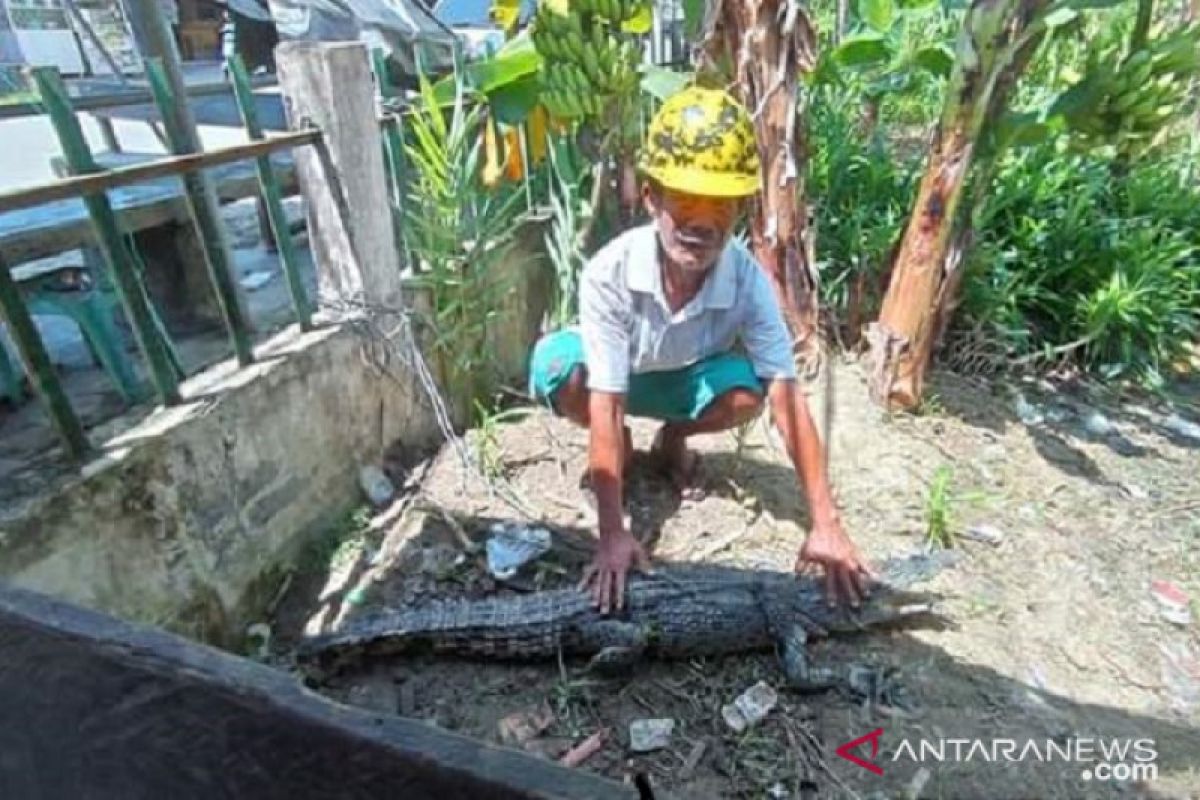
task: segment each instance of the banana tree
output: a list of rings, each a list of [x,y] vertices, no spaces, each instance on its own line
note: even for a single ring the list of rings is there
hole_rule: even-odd
[[[753,251],[771,279],[798,349],[808,364],[816,364],[819,277],[815,259],[815,231],[811,225],[804,184],[804,171],[798,166],[806,161],[802,78],[813,70],[817,59],[816,32],[809,15],[801,0],[709,0],[698,51],[701,71],[715,71],[723,63],[730,65],[742,103],[751,111],[762,164],[763,187],[751,210],[750,235]]]
[[[876,403],[892,409],[910,409],[918,405],[936,338],[945,328],[956,300],[963,252],[970,245],[972,213],[967,213],[965,223],[959,212],[966,182],[976,161],[983,160],[985,168],[976,172],[976,200],[985,191],[1000,148],[1014,141],[1048,135],[1053,128],[1046,119],[1023,119],[1006,111],[1013,89],[1047,32],[1073,21],[1081,9],[1115,4],[1108,0],[1067,0],[1053,4],[1047,0],[974,0],[968,10],[958,39],[956,60],[911,216],[895,250],[889,284],[878,321],[868,328],[872,362],[871,393]]]

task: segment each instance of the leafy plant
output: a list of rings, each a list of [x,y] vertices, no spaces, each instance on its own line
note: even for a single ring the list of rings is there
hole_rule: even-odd
[[[953,498],[950,487],[952,470],[943,464],[935,471],[926,500],[926,541],[931,547],[950,548],[954,546],[953,519]]]
[[[576,164],[573,141],[568,139],[558,139],[550,148],[550,188],[548,199],[552,215],[550,231],[546,234],[546,247],[555,271],[555,292],[550,311],[551,327],[561,327],[577,320],[578,279],[586,259],[582,237],[593,211],[585,194],[588,174]]]
[[[473,409],[476,399],[492,396],[497,380],[487,329],[500,310],[509,287],[497,268],[514,244],[513,235],[522,213],[522,194],[514,189],[488,190],[481,185],[479,168],[484,108],[478,105],[467,106],[463,77],[456,71],[456,89],[453,104],[447,113],[424,74],[420,78],[420,100],[405,121],[408,135],[405,150],[410,172],[404,215],[407,246],[419,266],[417,281],[429,291],[432,302],[432,345],[443,369],[445,382],[461,409]]]
[[[1112,179],[1108,163],[1101,158],[1067,153],[1051,144],[1012,153],[1006,159],[984,207],[979,245],[969,259],[964,302],[969,317],[987,324],[1018,359],[1068,360],[1110,377],[1131,377],[1159,386],[1165,368],[1184,353],[1200,332],[1200,240],[1200,192],[1186,181],[1186,154],[1140,162],[1119,182]]]
[[[808,185],[814,197],[818,232],[818,257],[821,264],[822,304],[859,317],[874,310],[878,300],[876,289],[889,249],[907,213],[913,190],[914,164],[896,161],[882,140],[864,134],[851,114],[854,107],[847,92],[828,87],[816,91],[810,109],[811,154]]]

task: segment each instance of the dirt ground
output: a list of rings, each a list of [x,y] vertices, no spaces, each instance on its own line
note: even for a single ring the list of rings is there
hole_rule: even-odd
[[[611,732],[602,750],[579,767],[625,781],[640,771],[665,793],[678,798],[925,797],[931,798],[1200,797],[1200,449],[1198,391],[1176,409],[1038,384],[1003,386],[941,374],[921,415],[889,418],[868,403],[862,367],[844,362],[834,372],[831,472],[846,526],[873,561],[923,548],[931,514],[946,512],[952,534],[988,525],[999,545],[956,537],[957,563],[922,587],[942,595],[946,629],[911,629],[814,644],[813,658],[827,665],[861,664],[890,669],[917,706],[907,712],[863,701],[844,689],[813,696],[787,692],[773,653],[641,665],[630,680],[598,679],[583,674],[582,663],[483,664],[418,657],[371,664],[320,688],[335,699],[499,742],[501,718],[547,705],[554,720],[523,747],[553,759],[601,727]],[[586,434],[540,410],[472,433],[468,441],[555,533],[555,548],[508,586],[490,579],[478,549],[491,522],[521,519],[511,504],[462,472],[459,457],[449,446],[409,475],[402,502],[313,559],[310,574],[297,575],[274,620],[276,662],[286,663],[288,642],[370,608],[416,602],[436,596],[504,594],[575,582],[594,536],[587,496],[580,488],[586,457]],[[706,498],[683,503],[642,457],[636,461],[626,500],[633,529],[659,561],[706,561],[757,568],[791,570],[806,524],[805,504],[778,437],[760,420],[740,448],[731,433],[694,439],[704,458]],[[916,763],[902,744],[973,738],[1061,744],[1072,738],[1152,740],[1158,777],[1152,782],[1084,780],[1089,762],[988,760],[980,751]],[[780,702],[762,723],[738,735],[723,722],[720,708],[761,678],[780,689]],[[673,718],[670,746],[647,754],[628,753],[630,721],[640,718]],[[881,727],[878,776],[834,754],[836,747]],[[1153,581],[1169,581],[1193,600],[1170,619],[1150,591]],[[949,478],[949,490],[931,513],[931,488],[940,467]],[[654,433],[652,422],[634,420],[635,445],[644,453]],[[818,382],[810,402],[819,421],[826,387]]]

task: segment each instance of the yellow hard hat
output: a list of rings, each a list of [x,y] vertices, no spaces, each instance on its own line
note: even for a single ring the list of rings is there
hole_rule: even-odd
[[[682,90],[665,101],[651,122],[639,164],[644,173],[665,187],[690,194],[720,197],[742,197],[754,194],[759,190],[759,160],[754,131],[749,116],[744,107],[725,91],[694,86]]]

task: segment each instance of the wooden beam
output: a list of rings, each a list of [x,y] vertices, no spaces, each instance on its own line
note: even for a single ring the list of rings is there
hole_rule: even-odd
[[[319,130],[305,130],[273,135],[263,139],[206,152],[175,156],[168,156],[153,162],[80,175],[36,186],[0,192],[0,213],[65,199],[96,194],[109,189],[172,175],[181,175],[188,172],[236,161],[254,159],[282,149],[313,144],[320,140]]]

